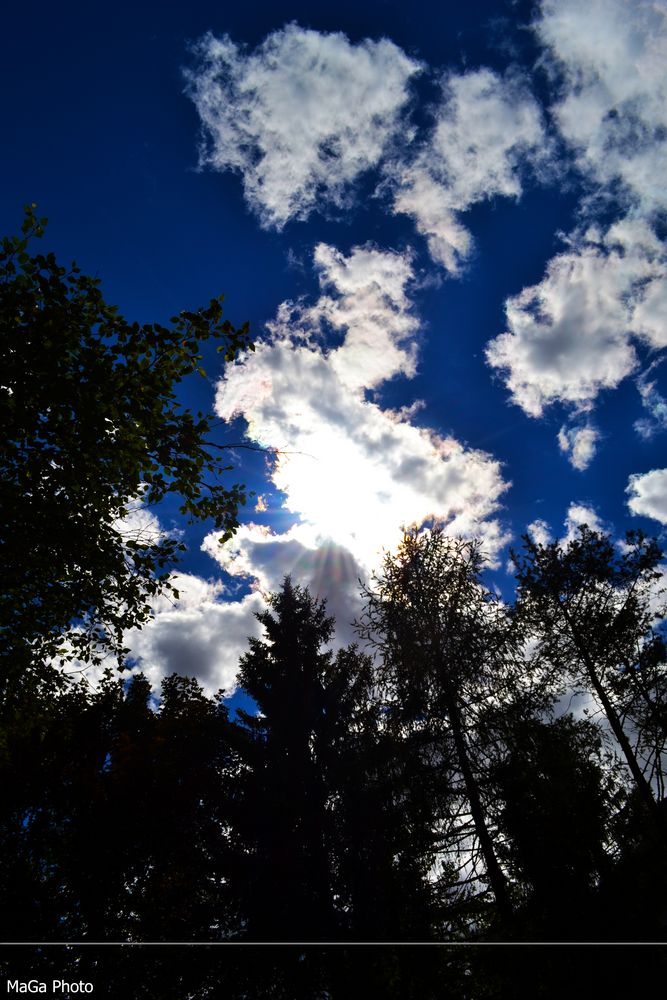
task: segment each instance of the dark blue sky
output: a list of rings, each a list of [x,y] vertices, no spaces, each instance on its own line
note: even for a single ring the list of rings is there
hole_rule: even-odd
[[[278,472],[253,453],[237,453],[238,475],[262,496],[266,511],[246,508],[247,526],[225,556],[199,549],[207,530],[188,531],[190,588],[181,607],[159,609],[158,621],[133,647],[155,678],[171,668],[198,673],[208,686],[233,683],[233,661],[261,603],[257,589],[273,589],[286,571],[315,588],[342,618],[356,612],[356,577],[373,571],[378,545],[395,546],[402,522],[432,514],[485,539],[500,587],[508,587],[507,550],[531,524],[539,537],[562,537],[583,519],[602,524],[619,537],[632,526],[663,537],[667,520],[666,367],[659,364],[667,343],[665,136],[667,28],[663,11],[641,1],[432,3],[372,2],[229,4],[15,4],[5,13],[0,64],[3,86],[0,228],[17,231],[23,203],[34,201],[50,221],[44,243],[59,256],[102,278],[104,293],[130,320],[163,321],[224,291],[229,319],[249,322],[261,350],[229,374],[218,400],[219,416],[235,420],[219,440],[253,440],[288,452]],[[184,387],[184,401],[210,411],[221,372],[211,356],[208,380]],[[207,143],[208,162],[199,163],[201,138]],[[168,528],[174,510],[159,513]]]

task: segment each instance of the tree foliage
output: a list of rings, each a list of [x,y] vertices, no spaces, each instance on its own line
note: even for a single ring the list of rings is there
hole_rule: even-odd
[[[498,826],[503,839],[500,852],[514,886],[517,909],[516,918],[525,935],[535,939],[586,936],[593,920],[595,887],[609,867],[605,849],[611,807],[613,783],[605,772],[602,738],[596,726],[587,720],[576,720],[568,714],[552,719],[526,716],[525,711],[505,712],[506,750],[492,772],[492,785],[499,807]]]
[[[225,707],[217,700],[206,698],[196,682],[173,676],[165,680],[158,712],[150,704],[151,687],[142,675],[134,676],[128,686],[108,671],[96,691],[80,683],[51,700],[36,720],[29,699],[4,729],[5,740],[0,765],[3,794],[0,843],[6,863],[0,871],[2,939],[172,940],[209,937],[212,933],[223,934],[239,920],[224,886],[229,879],[230,851],[227,837],[230,778],[239,767]]]
[[[213,299],[207,307],[173,316],[171,325],[130,323],[104,301],[99,280],[82,274],[76,265],[62,267],[51,253],[33,253],[31,241],[42,236],[46,220],[35,217],[34,206],[28,206],[21,236],[3,238],[0,247],[0,418],[4,432],[0,456],[0,499],[3,527],[0,550],[5,580],[0,597],[0,626],[8,671],[21,672],[28,663],[36,663],[66,652],[87,661],[101,645],[121,649],[123,630],[146,621],[149,598],[168,585],[168,571],[183,544],[176,538],[144,531],[131,512],[156,506],[168,494],[176,494],[184,517],[212,520],[225,539],[236,529],[238,506],[245,501],[245,487],[219,481],[228,468],[208,442],[211,418],[180,407],[176,394],[177,385],[193,372],[202,374],[200,344],[212,340],[228,362],[249,345],[247,324],[236,330],[222,315],[222,298]]]
[[[564,941],[665,940],[666,852],[605,718],[575,718],[561,707],[561,686],[550,675],[583,670],[577,650],[520,605],[516,614],[483,586],[477,545],[436,532],[409,532],[370,590],[362,632],[373,637],[374,657],[353,646],[332,651],[333,622],[323,603],[287,579],[258,617],[264,629],[239,662],[239,683],[255,705],[232,719],[220,697],[207,697],[193,679],[167,677],[157,699],[142,675],[125,684],[109,672],[96,690],[79,683],[46,700],[25,691],[2,720],[0,838],[3,939],[301,942],[282,951],[262,950],[251,968],[233,951],[222,965],[180,962],[173,976],[153,969],[155,996],[178,996],[176,985],[213,997],[224,980],[251,995],[275,997],[349,996],[362,973],[375,993],[392,997],[441,997],[444,989],[463,998],[558,997],[571,977],[587,974],[568,953],[531,950],[518,965],[501,951],[433,950],[417,960],[412,949],[374,951],[316,948],[321,941]],[[121,989],[137,974],[136,963],[127,956],[109,973]],[[649,767],[640,761],[660,816],[665,810]],[[637,621],[653,614],[650,588],[637,603]],[[527,654],[539,623],[544,661]],[[502,880],[500,893],[490,873],[490,857]],[[620,964],[607,981],[631,974]],[[581,537],[600,556],[599,539]],[[653,644],[651,677],[660,673]]]

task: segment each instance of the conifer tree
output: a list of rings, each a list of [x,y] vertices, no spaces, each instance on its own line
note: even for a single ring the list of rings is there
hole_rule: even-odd
[[[355,940],[418,940],[433,935],[438,904],[428,877],[434,859],[433,812],[436,797],[423,775],[386,725],[370,659],[353,646],[334,653],[327,647],[335,627],[323,604],[286,578],[282,590],[270,597],[268,610],[258,615],[266,637],[250,640],[250,651],[241,659],[240,683],[257,704],[259,714],[238,713],[246,733],[246,770],[241,779],[238,818],[239,856],[245,848],[245,865],[238,873],[248,904],[247,935],[260,940],[326,940],[339,937]]]
[[[596,888],[601,877],[609,870],[611,862],[606,852],[613,787],[599,727],[589,720],[576,721],[570,714],[551,719],[541,715],[528,716],[523,705],[503,706],[495,733],[505,749],[491,773],[495,815],[503,837],[502,856],[515,884],[515,894],[520,907],[515,915],[515,932],[520,938],[557,940],[590,939],[591,927],[598,923]]]
[[[247,933],[257,940],[326,940],[336,933],[336,921],[333,907],[330,859],[332,832],[328,800],[327,773],[329,723],[329,693],[333,671],[333,653],[322,648],[331,640],[334,625],[322,606],[287,578],[281,591],[269,597],[269,608],[256,616],[265,629],[265,639],[250,639],[250,651],[241,658],[240,685],[256,701],[257,715],[241,711],[239,717],[248,734],[247,773],[242,783],[241,836],[248,852],[246,866],[240,874],[247,896]]]

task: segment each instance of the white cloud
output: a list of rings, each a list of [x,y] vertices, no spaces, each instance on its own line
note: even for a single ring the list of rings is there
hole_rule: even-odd
[[[149,601],[153,616],[140,628],[128,630],[123,638],[131,659],[136,660],[135,670],[145,673],[157,694],[163,678],[175,672],[181,675],[196,677],[206,692],[212,695],[222,687],[230,694],[235,687],[239,656],[247,649],[247,637],[259,635],[260,627],[253,614],[265,607],[260,594],[251,594],[236,602],[227,602],[224,584],[220,581],[205,580],[192,574],[176,573],[170,579],[179,596],[164,592]],[[126,539],[155,545],[168,534],[155,514],[141,505],[138,497],[135,506],[129,508],[127,515],[113,524]],[[116,662],[114,658],[107,656],[99,667],[90,667],[75,659],[65,669],[70,674],[84,673],[90,683],[97,684],[106,665]]]
[[[358,612],[357,577],[365,577],[378,566],[383,548],[395,548],[403,527],[435,517],[447,523],[451,532],[481,535],[492,558],[506,539],[495,516],[506,485],[499,464],[490,456],[411,422],[417,408],[392,411],[366,399],[364,391],[397,374],[412,375],[415,369],[414,339],[417,326],[407,293],[413,276],[409,256],[367,247],[354,249],[346,256],[322,244],[314,252],[322,293],[313,305],[284,303],[271,327],[271,338],[228,369],[218,387],[215,410],[225,421],[240,415],[248,421],[248,435],[258,442],[282,450],[270,475],[275,486],[285,494],[284,507],[299,519],[287,532],[272,533],[253,525],[243,527],[230,549],[216,550],[211,535],[205,546],[230,572],[255,578],[258,587],[275,589],[284,573],[293,572],[295,582],[313,586],[345,624]]]
[[[552,539],[549,525],[544,519],[536,519],[527,526],[527,532],[534,543],[541,546],[545,546],[551,543]]]
[[[630,475],[626,492],[629,498],[627,504],[632,514],[650,518],[667,525],[667,469],[656,469],[643,474]]]
[[[156,515],[142,503],[142,495],[144,491],[143,486],[137,495],[127,503],[125,515],[115,519],[112,523],[111,528],[122,536],[125,542],[134,541],[141,544],[156,545],[165,538],[167,534]],[[172,536],[175,532],[169,532]]]
[[[484,533],[495,551],[502,533],[492,517],[505,486],[498,463],[482,452],[468,449],[454,439],[420,427],[364,398],[363,389],[401,372],[410,374],[414,369],[414,355],[395,346],[416,323],[409,313],[404,291],[411,274],[408,260],[395,254],[357,248],[346,258],[327,247],[319,247],[315,255],[325,293],[313,307],[284,305],[272,327],[273,341],[257,345],[256,352],[228,369],[218,388],[216,411],[226,421],[240,414],[248,420],[250,437],[283,450],[272,475],[274,484],[287,495],[286,508],[302,517],[302,531],[319,543],[328,540],[347,548],[361,565],[374,566],[382,546],[392,547],[399,539],[401,526],[434,516],[451,522],[451,531]],[[346,333],[342,344],[328,352],[320,345],[323,320]],[[381,285],[377,273],[388,275]]]
[[[567,457],[572,467],[582,471],[588,467],[595,455],[600,434],[595,428],[588,424],[583,426],[561,427],[558,436],[558,441],[560,449]]]
[[[666,206],[667,198],[664,175],[667,150],[667,7],[652,0],[586,0],[543,0],[535,29],[553,64],[562,75],[562,95],[552,110],[561,133],[574,148],[579,166],[599,182],[610,184],[618,180],[624,184],[627,195],[645,215]]]
[[[343,343],[328,355],[329,364],[343,385],[354,392],[373,387],[399,374],[409,377],[415,375],[417,345],[415,337],[419,324],[412,311],[407,289],[413,277],[410,255],[378,250],[372,247],[357,247],[346,257],[330,246],[319,244],[314,250],[314,260],[323,294],[312,309],[296,309],[298,325],[305,334],[322,333],[325,324],[344,337]],[[283,330],[287,328],[285,318],[278,320]]]
[[[590,409],[601,390],[614,388],[637,368],[637,345],[656,351],[667,346],[667,254],[664,242],[656,235],[655,221],[667,206],[667,188],[664,181],[667,152],[667,9],[649,0],[589,0],[543,0],[534,28],[545,51],[545,61],[560,92],[551,109],[554,122],[574,154],[575,162],[591,184],[582,206],[587,215],[614,205],[620,220],[606,230],[594,227],[571,234],[568,248],[549,262],[543,281],[506,301],[508,329],[487,346],[488,363],[501,371],[514,401],[530,415],[541,416],[545,407],[560,402],[582,411]]]
[[[443,96],[432,132],[411,162],[395,162],[387,171],[394,191],[393,210],[414,217],[419,232],[425,235],[432,258],[453,273],[457,272],[472,250],[472,237],[457,216],[472,205],[497,195],[518,198],[521,193],[521,171],[527,161],[536,161],[544,157],[545,139],[538,104],[518,79],[499,75],[485,68],[459,75],[449,74],[443,79]]]
[[[573,502],[569,504],[564,522],[565,533],[557,542],[562,547],[578,537],[578,528],[584,525],[588,526],[591,530],[604,533],[605,528],[597,513],[591,505],[581,502]],[[546,546],[552,543],[553,539],[550,525],[543,519],[536,519],[527,526],[527,533],[535,544],[542,546]]]
[[[282,533],[277,533],[268,528],[250,523],[242,526],[232,541],[220,547],[217,532],[209,533],[201,548],[213,557],[226,572],[237,577],[250,579],[259,595],[279,590],[286,575],[290,575],[296,583],[307,587],[314,598],[327,600],[327,614],[334,615],[336,622],[335,644],[342,646],[358,640],[351,626],[354,619],[359,617],[363,603],[358,580],[366,575],[366,569],[358,563],[348,549],[333,542],[321,542],[317,535],[298,525]]]
[[[591,530],[596,532],[605,533],[605,527],[593,507],[588,504],[582,503],[571,503],[568,508],[565,523],[566,534],[562,540],[562,544],[566,544],[579,537],[578,528],[584,525],[588,526]]]
[[[667,275],[667,253],[645,222],[625,220],[610,227],[604,235],[594,228],[572,241],[570,248],[550,261],[544,280],[506,301],[508,330],[490,342],[486,351],[488,364],[502,372],[513,400],[532,416],[540,417],[545,407],[561,401],[581,411],[589,410],[601,390],[614,388],[637,367],[637,356],[633,340],[653,349],[667,346],[667,315],[661,289]]]
[[[196,677],[206,692],[211,695],[223,687],[229,695],[235,687],[239,656],[248,649],[247,637],[260,635],[261,629],[253,614],[263,609],[264,603],[259,593],[251,593],[239,601],[220,600],[224,597],[224,585],[219,581],[207,581],[190,574],[176,574],[172,581],[180,594],[176,600],[164,594],[153,601],[154,617],[140,629],[132,630],[125,635],[125,642],[130,648],[130,656],[138,661],[135,669],[144,672],[157,692],[163,678],[175,672],[184,676]]]
[[[457,218],[452,202],[451,194],[443,184],[434,178],[430,170],[418,161],[412,165],[401,170],[393,203],[394,212],[412,216],[420,233],[425,236],[431,258],[453,274],[457,274],[472,251],[473,243],[471,234]]]
[[[197,108],[203,127],[204,140],[200,154],[200,164],[219,170],[238,170],[242,175],[246,200],[264,227],[282,228],[289,219],[305,219],[314,209],[326,205],[342,207],[349,203],[350,187],[362,173],[378,164],[387,145],[401,127],[401,113],[408,100],[410,79],[420,71],[420,65],[387,39],[367,40],[352,45],[343,33],[324,34],[292,24],[270,34],[254,52],[246,53],[225,36],[219,39],[208,33],[196,46],[197,67],[187,74],[188,92]]]
[[[182,676],[195,677],[209,696],[223,688],[229,696],[235,689],[240,655],[247,651],[249,636],[259,636],[262,629],[254,615],[265,608],[264,600],[259,592],[248,593],[241,601],[228,601],[224,585],[221,581],[206,580],[191,574],[177,573],[172,575],[171,581],[178,592],[178,598],[165,592],[149,601],[153,615],[141,628],[127,630],[122,639],[129,651],[128,658],[132,662],[131,673],[143,672],[151,683],[154,692],[159,695],[162,680],[174,672]],[[75,680],[82,676],[94,687],[98,685],[105,669],[117,667],[116,657],[100,646],[97,651],[102,663],[95,665],[83,662],[75,657],[61,666],[57,659],[54,664]],[[63,643],[63,653],[71,652],[71,645]]]

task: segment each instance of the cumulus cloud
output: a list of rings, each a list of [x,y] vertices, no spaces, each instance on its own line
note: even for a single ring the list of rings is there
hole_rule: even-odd
[[[140,628],[126,630],[123,637],[124,645],[128,648],[127,663],[131,673],[143,673],[150,681],[154,692],[158,695],[164,678],[174,673],[196,678],[208,695],[213,695],[223,688],[229,696],[235,690],[239,659],[248,647],[248,637],[260,636],[261,628],[254,614],[266,608],[261,592],[252,592],[239,600],[231,601],[221,580],[206,580],[193,574],[177,573],[170,578],[179,595],[164,593],[151,599],[152,617]],[[116,657],[100,646],[96,651],[102,660],[97,666],[82,662],[74,656],[62,664],[58,660],[53,664],[73,679],[83,675],[87,682],[94,687],[99,683],[105,670],[117,666]],[[72,652],[71,645],[64,643],[64,653]]]
[[[229,695],[235,687],[239,656],[247,650],[249,636],[259,636],[261,629],[253,614],[265,607],[260,593],[251,593],[239,601],[226,601],[224,586],[220,581],[208,581],[191,574],[176,574],[173,580],[179,596],[174,598],[164,594],[153,601],[154,616],[143,628],[130,631],[124,636],[136,669],[146,674],[155,690],[159,690],[162,679],[174,672],[184,676],[196,677],[206,692],[211,695],[223,687]]]
[[[558,441],[560,449],[567,457],[573,468],[583,471],[588,467],[595,455],[600,434],[592,425],[587,424],[582,426],[562,427],[558,435]]]
[[[506,301],[507,331],[490,342],[485,353],[490,366],[501,371],[513,400],[529,415],[539,417],[547,406],[561,401],[581,411],[589,410],[601,390],[614,388],[637,367],[636,342],[655,350],[667,345],[667,317],[664,284],[667,274],[667,252],[645,221],[624,219],[603,233],[593,226],[571,241],[570,248],[550,261],[544,280]]]
[[[510,73],[503,77],[488,68],[443,77],[441,98],[429,136],[417,144],[414,155],[394,154],[400,136],[407,149],[414,143],[416,131],[405,118],[412,80],[424,68],[389,40],[365,40],[353,46],[343,33],[325,34],[292,24],[270,34],[252,53],[236,45],[227,35],[219,39],[208,33],[195,45],[195,67],[186,73],[187,91],[195,104],[201,121],[200,165],[221,171],[232,170],[241,173],[246,200],[264,227],[281,229],[290,219],[306,219],[314,209],[326,206],[340,209],[351,205],[355,181],[367,170],[382,167],[395,212],[411,215],[426,240],[433,259],[455,274],[472,250],[472,237],[458,216],[476,202],[497,196],[520,197],[524,165],[544,160],[546,146],[539,107],[522,80]]]
[[[419,232],[425,236],[432,258],[452,273],[457,273],[473,248],[471,235],[458,216],[475,203],[497,196],[518,198],[522,192],[521,173],[526,161],[534,162],[544,156],[545,138],[538,105],[523,83],[512,76],[502,77],[485,67],[461,75],[449,74],[443,79],[443,93],[432,132],[411,161],[397,161],[388,169],[395,211],[413,216]]]
[[[637,368],[639,345],[652,351],[667,347],[667,251],[657,224],[667,205],[664,171],[667,152],[667,9],[647,0],[629,3],[624,0],[543,0],[534,28],[545,51],[545,62],[558,86],[558,98],[551,108],[553,121],[573,153],[575,163],[591,184],[581,207],[590,220],[601,206],[608,218],[610,207],[618,213],[615,225],[581,227],[570,236],[566,250],[551,260],[542,281],[506,301],[507,330],[488,345],[487,361],[502,373],[513,400],[532,416],[540,416],[545,408],[559,401],[579,411],[590,409],[601,390],[614,388]]]
[[[646,517],[656,520],[662,524],[667,524],[667,469],[656,469],[643,474],[630,475],[626,491],[628,498],[627,505],[632,514]]]
[[[361,174],[379,163],[387,145],[401,127],[401,115],[409,97],[409,82],[422,67],[388,39],[351,44],[343,33],[322,33],[292,24],[270,34],[258,48],[248,53],[226,36],[218,39],[209,33],[195,46],[196,67],[186,74],[188,92],[197,108],[204,131],[199,163],[220,171],[235,170],[242,174],[245,198],[263,226],[280,229],[291,219],[304,219],[321,204],[342,207],[349,203],[351,186]]]
[[[275,486],[285,494],[284,507],[299,520],[286,532],[273,534],[255,526],[246,526],[238,535],[234,550],[211,551],[229,571],[256,578],[259,586],[273,587],[285,572],[295,572],[295,582],[316,582],[320,594],[345,605],[336,609],[348,622],[353,616],[357,581],[378,566],[383,547],[394,548],[400,539],[402,527],[434,518],[444,521],[452,532],[481,535],[492,558],[506,539],[496,516],[506,484],[499,463],[486,453],[466,447],[457,440],[411,423],[415,410],[391,411],[366,398],[365,391],[398,374],[411,375],[415,369],[414,341],[417,325],[408,296],[412,276],[411,257],[369,247],[355,248],[346,256],[322,244],[314,252],[322,293],[314,304],[284,303],[270,327],[271,337],[226,371],[217,391],[216,411],[225,421],[242,415],[248,423],[248,435],[256,441],[282,450],[270,474]]]
[[[410,252],[400,253],[381,251],[372,247],[355,247],[347,258],[337,250],[325,244],[319,244],[314,250],[314,263],[323,293],[312,308],[296,307],[288,318],[288,307],[284,306],[277,323],[272,327],[278,336],[293,324],[307,337],[317,333],[322,341],[328,328],[343,339],[342,344],[328,353],[328,362],[341,384],[351,391],[359,392],[366,388],[373,388],[400,373],[408,377],[415,375],[416,365],[418,320],[414,314],[407,290],[414,277]]]
[[[288,574],[295,582],[308,588],[313,597],[327,600],[327,614],[334,615],[336,622],[336,645],[344,646],[358,639],[351,623],[360,615],[363,603],[359,582],[366,574],[366,568],[359,563],[348,549],[332,541],[323,542],[317,533],[299,524],[280,534],[266,527],[251,523],[242,526],[230,543],[220,546],[217,533],[211,533],[205,538],[202,547],[230,575],[251,580],[253,587],[260,596],[277,591]]]
[[[562,82],[561,98],[551,108],[560,132],[574,149],[579,167],[596,180],[609,185],[620,181],[624,185],[627,196],[645,215],[664,207],[667,197],[664,179],[664,166],[667,153],[667,7],[652,0],[587,0],[543,0],[535,30]]]
[[[178,595],[166,592],[149,600],[152,616],[141,628],[126,631],[123,637],[135,672],[141,671],[149,678],[154,690],[158,693],[163,678],[175,672],[184,676],[196,677],[206,692],[213,695],[223,687],[229,695],[234,690],[240,655],[247,649],[247,637],[259,635],[261,629],[253,614],[265,607],[261,595],[254,592],[239,601],[229,602],[224,584],[219,580],[206,580],[192,574],[176,573],[170,579]],[[125,539],[151,544],[159,543],[168,533],[154,512],[142,506],[140,495],[124,517],[113,523]],[[105,667],[115,663],[115,658],[106,656],[99,667],[91,667],[75,659],[64,668],[71,676],[82,672],[92,685],[98,682]]]

